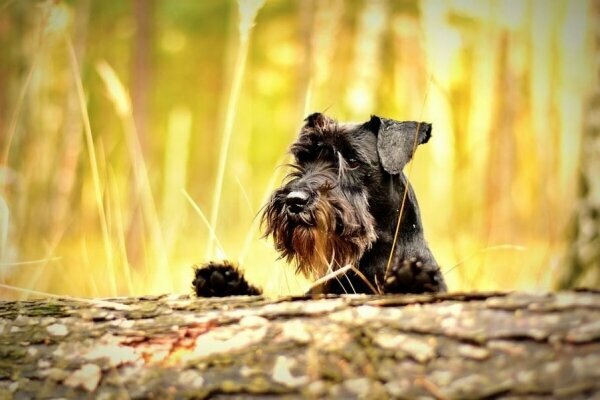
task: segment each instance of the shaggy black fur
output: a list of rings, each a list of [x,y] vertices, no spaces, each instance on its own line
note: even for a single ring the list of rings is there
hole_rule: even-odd
[[[241,294],[248,295],[258,295],[262,292],[257,288],[249,284],[235,266],[226,261],[218,263],[210,262],[194,269],[195,277],[193,284],[194,292],[200,297],[222,297]]]
[[[349,264],[355,267],[360,273],[352,270],[315,288],[310,292],[333,293],[373,293],[372,288],[384,293],[413,293],[445,291],[446,287],[438,266],[424,238],[419,209],[415,194],[402,169],[411,158],[417,146],[425,143],[431,138],[431,124],[408,121],[401,122],[375,116],[365,123],[339,123],[323,114],[315,113],[307,118],[297,140],[290,149],[295,161],[284,185],[273,193],[263,212],[262,218],[266,236],[272,236],[277,250],[303,274],[314,279],[320,278]],[[238,285],[230,286],[212,274],[221,274],[217,264],[211,263],[196,270],[195,291],[199,296],[241,294],[251,294],[242,286],[248,284],[235,269],[226,276]],[[392,245],[403,199],[404,203],[396,245]]]

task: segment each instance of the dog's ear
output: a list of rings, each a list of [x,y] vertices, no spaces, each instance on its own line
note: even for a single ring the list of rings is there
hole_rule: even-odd
[[[375,115],[371,115],[371,119],[364,124],[363,123],[363,127],[378,135],[380,128],[382,124],[382,118],[379,117]]]
[[[377,136],[377,149],[381,164],[386,171],[390,174],[399,174],[405,166],[411,159],[417,146],[425,143],[430,139],[432,127],[430,123],[409,121],[399,121],[372,116],[370,120],[362,126],[374,132]]]
[[[308,128],[317,130],[322,131],[335,122],[334,120],[322,113],[317,112],[312,114],[311,114],[305,118],[305,123],[304,128]]]

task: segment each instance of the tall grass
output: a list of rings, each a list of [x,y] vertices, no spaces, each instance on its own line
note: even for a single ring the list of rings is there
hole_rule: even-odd
[[[155,10],[153,52],[155,80],[148,88],[151,106],[148,135],[141,146],[129,91],[134,73],[129,56],[135,33],[127,6],[93,2],[92,19],[59,1],[37,9],[24,2],[7,2],[0,13],[0,44],[8,49],[0,78],[0,116],[2,168],[0,172],[0,294],[4,298],[67,294],[82,297],[190,291],[191,265],[216,257],[240,261],[248,276],[271,294],[302,293],[311,283],[296,276],[278,257],[269,241],[260,239],[259,209],[285,173],[286,150],[301,122],[301,114],[323,110],[343,120],[366,120],[371,113],[401,119],[433,122],[433,139],[419,148],[410,167],[410,179],[418,195],[428,240],[452,289],[552,289],[565,243],[564,229],[573,206],[576,164],[584,101],[594,68],[588,43],[593,25],[586,13],[588,2],[425,2],[409,7],[395,1],[287,3],[241,0],[237,2],[164,2]],[[77,35],[68,20],[88,27],[88,42],[70,41]],[[130,241],[138,242],[140,255],[132,252]]]
[[[238,0],[239,16],[239,44],[234,63],[234,69],[231,87],[227,103],[225,120],[222,139],[219,152],[218,163],[213,193],[210,218],[209,223],[213,230],[217,226],[226,167],[228,155],[237,109],[242,83],[245,71],[251,31],[256,17],[265,0]],[[213,257],[213,244],[215,235],[211,234],[206,249],[205,256],[209,259]]]
[[[66,41],[69,53],[74,82],[75,82],[84,128],[86,143],[92,178],[95,198],[101,230],[105,258],[104,262],[107,268],[109,285],[111,295],[115,295],[117,291],[116,284],[116,270],[114,265],[112,245],[108,227],[108,223],[104,205],[103,192],[103,188],[101,183],[95,146],[90,123],[80,71],[73,46],[71,40],[67,36]]]

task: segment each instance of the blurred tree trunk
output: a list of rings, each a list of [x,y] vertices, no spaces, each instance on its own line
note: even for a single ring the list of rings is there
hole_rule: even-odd
[[[600,287],[600,180],[598,174],[600,170],[600,65],[596,62],[596,76],[597,82],[590,96],[584,122],[578,184],[578,198],[576,204],[575,215],[570,234],[571,243],[567,253],[566,271],[559,281],[559,288],[579,286]],[[600,0],[595,0],[591,4],[593,14],[592,21],[593,34],[596,61],[600,60]]]
[[[132,75],[131,82],[132,92],[131,96],[133,117],[138,138],[143,154],[148,150],[148,123],[150,112],[150,97],[152,82],[152,57],[154,25],[154,12],[155,4],[154,0],[134,0],[133,9],[136,26],[136,33],[134,39],[132,53]],[[128,260],[135,265],[141,261],[143,250],[144,227],[141,200],[137,185],[133,185],[131,195],[133,208],[127,236],[127,248]]]

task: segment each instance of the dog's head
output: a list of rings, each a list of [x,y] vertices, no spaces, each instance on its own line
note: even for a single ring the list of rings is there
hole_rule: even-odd
[[[292,171],[287,177],[283,186],[275,190],[266,206],[262,217],[266,236],[272,235],[277,249],[285,259],[296,264],[298,271],[313,277],[321,277],[330,270],[356,263],[377,239],[375,221],[369,210],[370,200],[376,191],[380,197],[383,181],[391,175],[400,174],[404,166],[412,157],[417,145],[427,142],[431,135],[431,125],[426,123],[402,122],[374,116],[366,123],[339,123],[323,114],[315,113],[307,117],[297,140],[289,149],[295,161],[291,165]]]

